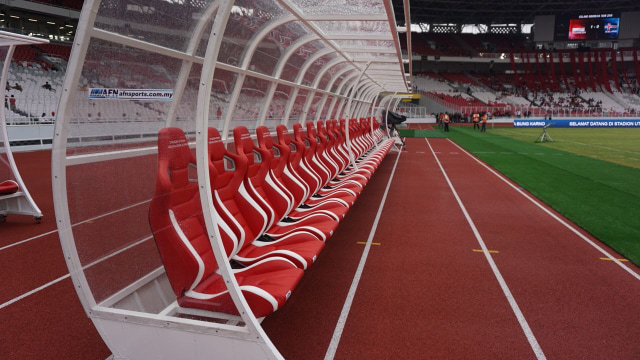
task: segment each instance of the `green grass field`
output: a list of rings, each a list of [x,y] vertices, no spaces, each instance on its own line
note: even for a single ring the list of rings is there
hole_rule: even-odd
[[[497,169],[536,196],[636,264],[640,265],[640,161],[633,160],[640,157],[640,129],[550,129],[549,133],[558,142],[541,144],[534,143],[542,129],[495,128],[483,134],[469,128],[453,127],[449,137],[454,141]]]
[[[543,146],[606,161],[640,169],[640,129],[636,128],[606,128],[602,129],[592,128],[580,128],[576,129],[566,128],[549,128],[548,132],[556,142],[547,143]],[[525,128],[495,128],[490,132],[526,142],[535,141],[541,133],[541,129]]]

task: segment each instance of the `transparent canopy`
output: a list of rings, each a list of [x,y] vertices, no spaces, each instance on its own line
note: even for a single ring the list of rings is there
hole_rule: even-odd
[[[258,126],[267,126],[275,139],[275,126],[323,120],[370,117],[381,92],[407,92],[407,88],[394,15],[390,1],[292,1],[282,0],[158,1],[86,0],[82,11],[65,81],[55,129],[52,167],[56,216],[65,257],[78,295],[86,311],[113,352],[137,359],[143,350],[145,358],[199,358],[210,349],[229,349],[221,358],[281,358],[260,326],[258,318],[271,312],[257,310],[236,264],[232,261],[247,234],[221,225],[224,212],[216,201],[221,175],[242,165],[234,162],[234,129],[247,128],[253,140]],[[181,347],[170,349],[179,331],[187,331],[201,347],[198,351]],[[189,251],[181,253],[162,242],[167,228],[174,229]],[[155,346],[141,350],[126,340],[134,332]],[[226,152],[217,159],[209,151],[222,142]],[[179,280],[177,262],[189,263]],[[195,286],[206,277],[208,291]],[[185,293],[198,301],[188,303]],[[0,150],[0,181],[3,156]]]

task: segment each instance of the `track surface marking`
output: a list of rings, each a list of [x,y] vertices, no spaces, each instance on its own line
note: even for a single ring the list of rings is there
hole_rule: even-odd
[[[424,138],[431,151],[444,177],[467,221],[473,232],[476,239],[481,247],[486,258],[500,286],[512,309],[537,359],[546,359],[546,358],[518,305],[494,260],[482,237],[478,231],[474,222],[467,211],[455,188],[451,182],[437,155],[434,152],[429,140]],[[448,154],[457,155],[457,152],[450,152]]]
[[[441,152],[440,160],[489,249],[500,249],[500,255],[494,258],[545,354],[551,359],[640,359],[640,308],[637,303],[640,296],[640,283],[634,275],[639,269],[633,264],[599,260],[603,251],[615,259],[620,256],[592,237],[529,195],[466,152],[458,155],[449,155],[450,150],[461,148],[447,139],[429,139],[434,149]]]

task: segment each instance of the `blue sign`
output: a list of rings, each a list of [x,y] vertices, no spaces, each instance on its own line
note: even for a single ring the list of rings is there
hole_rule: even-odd
[[[574,119],[552,120],[527,120],[515,119],[513,123],[514,127],[543,127],[550,124],[550,127],[561,127],[584,128],[597,128],[595,127],[604,128],[629,127],[636,127],[640,128],[640,119],[615,119],[611,120],[599,119]]]

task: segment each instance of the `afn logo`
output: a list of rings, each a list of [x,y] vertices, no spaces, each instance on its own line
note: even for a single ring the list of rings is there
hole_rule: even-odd
[[[99,99],[118,98],[119,89],[93,88],[91,88],[90,91],[89,98],[92,99]]]

